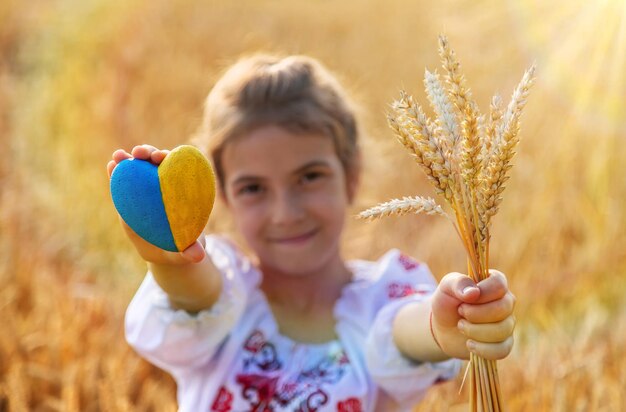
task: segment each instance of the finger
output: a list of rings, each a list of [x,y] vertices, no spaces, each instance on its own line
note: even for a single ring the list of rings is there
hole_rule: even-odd
[[[169,150],[155,150],[155,151],[151,153],[151,160],[154,164],[159,165],[165,158],[169,152]]]
[[[143,239],[126,223],[122,217],[118,213],[118,219],[123,228],[127,235],[131,240],[132,241],[139,239]]]
[[[440,290],[446,295],[454,299],[466,302],[472,302],[479,296],[480,292],[475,283],[471,278],[463,274],[454,272],[446,275],[440,283]]]
[[[150,145],[139,145],[141,146],[136,146],[132,149],[131,154],[134,157],[138,159],[145,160],[150,160],[151,155],[154,151],[159,150],[155,147]]]
[[[514,341],[513,335],[511,336],[504,341],[497,343],[485,343],[472,340],[467,340],[467,348],[472,352],[479,356],[489,360],[499,360],[508,356],[512,349]]]
[[[116,162],[112,160],[108,162],[107,167],[107,173],[109,177],[110,178],[112,174],[114,169],[117,165],[117,162]]]
[[[498,300],[482,304],[470,304],[464,303],[459,306],[458,311],[460,316],[468,320],[469,322],[479,324],[500,322],[501,321],[512,315],[515,305],[515,298],[512,293],[508,292],[505,296]]]
[[[122,149],[118,149],[113,153],[112,158],[116,163],[119,163],[124,160],[132,158],[132,155]]]
[[[508,337],[512,335],[516,321],[514,316],[510,316],[500,322],[484,324],[474,324],[462,319],[458,322],[458,328],[466,337],[475,341],[487,343],[497,343],[505,341]]]
[[[490,270],[490,276],[477,284],[477,285],[480,290],[480,298],[474,303],[485,303],[501,299],[508,291],[508,283],[507,279],[503,273],[495,270]]]
[[[478,298],[479,290],[471,279],[465,275],[458,273],[449,273],[442,279],[433,296],[432,305],[433,317],[437,323],[447,327],[455,327],[458,321],[458,307],[464,301],[460,298],[474,297],[472,298]]]
[[[201,261],[205,256],[205,249],[199,241],[196,242],[184,250],[181,254],[184,258],[190,262],[197,263]]]

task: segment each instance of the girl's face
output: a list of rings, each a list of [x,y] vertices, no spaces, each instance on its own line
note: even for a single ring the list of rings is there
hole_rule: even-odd
[[[222,161],[224,177],[224,197],[234,216],[235,224],[257,256],[262,268],[290,275],[305,275],[318,272],[339,261],[339,241],[345,218],[346,209],[356,188],[356,177],[348,178],[336,153],[332,139],[322,134],[295,134],[276,126],[263,126],[227,144],[222,153]]]

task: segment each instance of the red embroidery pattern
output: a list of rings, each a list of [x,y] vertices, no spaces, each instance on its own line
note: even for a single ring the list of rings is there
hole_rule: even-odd
[[[411,284],[407,283],[399,283],[395,282],[388,285],[388,298],[393,299],[400,298],[411,295],[416,293],[416,289]]]
[[[246,351],[251,353],[251,356],[244,360],[244,368],[254,364],[263,371],[271,371],[280,369],[282,365],[278,358],[277,352],[275,346],[271,343],[266,341],[264,334],[260,331],[256,330],[249,337],[244,344],[244,348]]]
[[[413,270],[419,266],[419,263],[410,257],[404,254],[400,254],[399,258],[398,259],[399,262],[404,268],[407,271]]]
[[[283,367],[283,362],[279,357],[274,343],[266,340],[264,335],[260,330],[255,330],[244,343],[243,348],[245,353],[242,372],[236,375],[235,380],[240,394],[247,406],[245,410],[253,412],[273,412],[279,410],[288,410],[296,412],[315,412],[328,403],[330,398],[324,386],[337,384],[350,366],[350,360],[342,349],[329,354],[294,376],[281,383],[281,371]],[[233,404],[233,395],[222,387],[214,403],[212,411],[217,412],[228,412],[232,410]],[[360,403],[356,400],[359,409],[355,409],[351,398],[344,402],[343,410],[347,412],[361,411]]]
[[[350,363],[349,359],[344,351],[342,351],[340,356],[338,357],[337,361],[339,364],[340,365],[345,365]]]
[[[271,404],[275,396],[277,387],[278,377],[270,377],[254,374],[255,375],[237,375],[237,381],[242,387],[242,396],[251,402],[251,412],[272,412],[273,408]]]
[[[265,338],[262,332],[258,330],[256,330],[249,336],[244,345],[244,349],[248,351],[253,353],[257,353],[261,348],[265,342]]]
[[[295,412],[316,412],[320,407],[325,405],[328,401],[328,396],[325,392],[318,388],[317,390],[307,396],[306,400],[301,402],[297,409],[295,409]]]
[[[350,398],[346,400],[338,402],[337,407],[337,412],[362,412],[362,408],[360,400],[356,398]]]
[[[232,408],[233,394],[226,389],[226,388],[222,386],[219,391],[217,396],[211,407],[211,411],[218,412],[229,412]]]

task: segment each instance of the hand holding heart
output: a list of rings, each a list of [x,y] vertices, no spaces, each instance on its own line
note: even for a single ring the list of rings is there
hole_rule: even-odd
[[[201,234],[212,208],[215,192],[213,173],[208,162],[201,153],[191,146],[182,146],[171,151],[161,150],[149,145],[135,146],[130,153],[120,149],[113,153],[113,160],[108,163],[107,170],[111,180],[111,193],[123,227],[141,257],[148,262],[163,264],[183,264],[202,261],[205,254]]]

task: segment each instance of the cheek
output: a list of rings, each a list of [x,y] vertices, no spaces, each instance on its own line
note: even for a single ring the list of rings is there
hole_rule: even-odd
[[[231,208],[232,217],[235,223],[237,230],[245,237],[248,242],[253,242],[256,235],[258,235],[263,223],[263,214],[259,207],[236,205]]]
[[[310,210],[314,210],[317,215],[324,220],[335,225],[342,226],[346,216],[347,204],[347,199],[336,192],[335,194],[319,195],[311,200],[310,206],[312,206]]]

